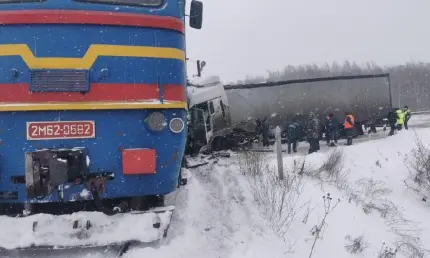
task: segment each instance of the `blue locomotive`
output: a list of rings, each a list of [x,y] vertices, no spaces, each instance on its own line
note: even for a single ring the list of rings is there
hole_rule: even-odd
[[[108,214],[142,209],[163,204],[163,196],[175,190],[177,186],[187,133],[186,75],[185,56],[185,0],[5,0],[0,3],[0,109],[0,203],[2,213],[19,214],[24,210],[29,214],[45,212],[56,214],[85,210],[99,210]],[[200,30],[202,22],[202,3],[192,0],[190,8],[190,26]]]

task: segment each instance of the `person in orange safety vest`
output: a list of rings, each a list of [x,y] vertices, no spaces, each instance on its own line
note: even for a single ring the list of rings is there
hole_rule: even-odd
[[[354,133],[355,125],[355,121],[354,117],[350,112],[346,112],[345,115],[346,115],[344,123],[344,128],[347,139],[347,141],[346,145],[352,145],[352,140]]]

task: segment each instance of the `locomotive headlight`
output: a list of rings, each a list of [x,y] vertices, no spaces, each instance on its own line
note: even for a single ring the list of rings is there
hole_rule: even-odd
[[[184,121],[180,118],[174,118],[170,121],[169,126],[170,130],[175,133],[179,133],[182,132],[185,126],[185,125]]]
[[[167,125],[165,116],[160,112],[154,112],[150,114],[145,121],[150,129],[157,132],[162,130]]]

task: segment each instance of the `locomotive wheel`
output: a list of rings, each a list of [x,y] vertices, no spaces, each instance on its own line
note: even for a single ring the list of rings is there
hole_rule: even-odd
[[[132,210],[147,210],[152,208],[163,207],[165,199],[164,196],[151,195],[153,196],[137,197],[132,197],[130,202]]]
[[[160,207],[164,206],[165,200],[164,196],[160,196],[154,195],[155,196],[150,196],[146,197],[149,208],[153,208]]]

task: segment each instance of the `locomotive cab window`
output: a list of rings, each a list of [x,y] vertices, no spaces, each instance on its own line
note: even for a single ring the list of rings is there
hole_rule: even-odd
[[[133,6],[152,7],[157,7],[162,5],[164,1],[165,0],[73,0],[77,2],[96,3],[103,4],[122,5]]]

